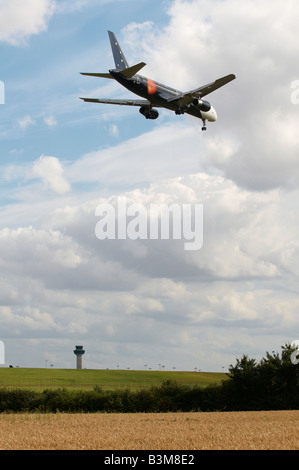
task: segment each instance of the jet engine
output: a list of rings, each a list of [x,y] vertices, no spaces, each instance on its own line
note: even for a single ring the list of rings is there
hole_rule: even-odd
[[[206,112],[210,111],[211,107],[211,105],[208,101],[204,100],[202,100],[194,99],[193,104],[194,106],[198,106],[201,111]]]
[[[153,120],[158,118],[159,117],[159,113],[156,109],[152,109],[145,107],[141,107],[139,111],[142,115],[144,115],[146,119],[151,119]]]

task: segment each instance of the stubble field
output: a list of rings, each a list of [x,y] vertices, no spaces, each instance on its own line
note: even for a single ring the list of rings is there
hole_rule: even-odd
[[[270,411],[266,412],[197,413],[135,414],[0,414],[0,450],[218,450],[273,450],[299,450],[299,411]]]

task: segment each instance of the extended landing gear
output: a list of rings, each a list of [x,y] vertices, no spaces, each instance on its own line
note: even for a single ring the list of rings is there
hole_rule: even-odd
[[[206,131],[207,130],[206,125],[206,120],[203,120],[203,124],[202,131]]]

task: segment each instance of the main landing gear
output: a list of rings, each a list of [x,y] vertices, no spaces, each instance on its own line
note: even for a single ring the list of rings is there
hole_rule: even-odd
[[[206,125],[206,120],[203,120],[203,124],[202,131],[206,131],[207,130]]]

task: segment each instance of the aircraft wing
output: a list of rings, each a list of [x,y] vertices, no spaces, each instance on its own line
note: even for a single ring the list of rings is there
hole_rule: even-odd
[[[223,86],[236,78],[234,74],[231,74],[216,80],[213,82],[190,92],[192,95],[196,95],[200,98],[205,96]]]
[[[123,105],[130,106],[152,106],[151,102],[147,100],[124,99],[106,99],[86,98],[79,98],[86,102],[102,103],[107,104]]]
[[[174,97],[167,101],[172,102],[178,101],[179,105],[182,106],[191,104],[195,98],[200,99],[205,96],[223,86],[236,78],[234,74],[231,74],[216,80],[215,81],[191,91],[184,93],[177,97]]]

